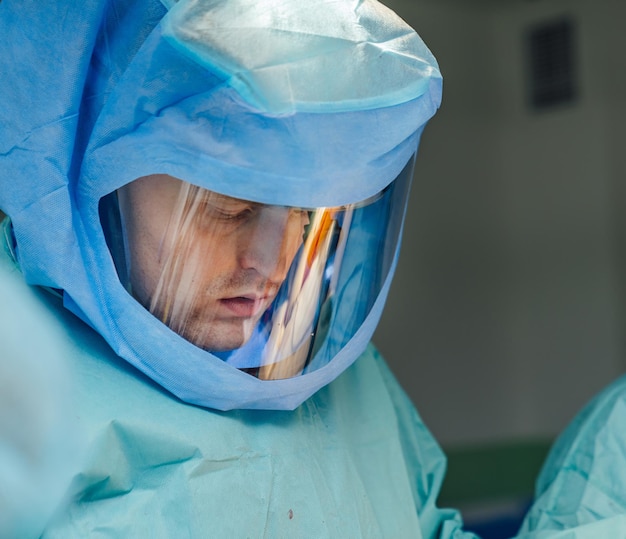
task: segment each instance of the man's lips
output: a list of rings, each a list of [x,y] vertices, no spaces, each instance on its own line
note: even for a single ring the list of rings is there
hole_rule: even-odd
[[[266,295],[261,297],[255,296],[235,296],[237,297],[223,298],[219,300],[220,305],[224,306],[229,311],[237,317],[244,318],[252,318],[262,313],[269,303],[269,299]]]

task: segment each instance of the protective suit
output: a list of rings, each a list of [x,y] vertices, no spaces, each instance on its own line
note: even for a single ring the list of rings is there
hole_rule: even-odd
[[[0,207],[7,213],[1,263],[4,273],[22,272],[24,281],[15,287],[26,297],[34,284],[52,291],[41,299],[44,308],[63,323],[70,347],[67,358],[74,382],[68,393],[86,457],[77,461],[67,499],[42,532],[44,537],[439,537],[463,536],[458,515],[434,505],[446,465],[442,454],[369,340],[378,321],[396,264],[413,161],[423,127],[441,102],[441,79],[436,62],[419,37],[404,22],[377,2],[209,0],[81,2],[0,2],[0,32],[11,45],[0,52],[0,69],[14,75],[1,81]]]
[[[71,386],[70,372],[65,360],[68,351],[64,336],[64,330],[42,304],[39,298],[47,292],[33,288],[25,290],[22,276],[14,266],[0,263],[0,316],[2,320],[2,342],[0,348],[0,538],[35,537],[49,519],[60,502],[69,484],[75,459],[80,458],[80,438],[71,420],[71,408],[67,398],[68,390]],[[8,232],[7,227],[2,227],[2,234]]]
[[[626,435],[624,431],[626,395],[626,380],[621,378],[608,387],[591,401],[560,436],[551,451],[537,482],[535,502],[528,513],[520,531],[520,539],[562,538],[575,539],[617,538],[626,536],[626,492],[625,459]]]

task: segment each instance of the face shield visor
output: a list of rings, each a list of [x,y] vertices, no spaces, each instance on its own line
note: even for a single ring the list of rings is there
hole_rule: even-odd
[[[373,196],[354,203],[333,207],[304,208],[272,205],[222,194],[165,174],[146,175],[127,184],[105,197],[100,204],[100,215],[106,239],[122,286],[149,312],[179,336],[230,365],[262,380],[286,379],[322,368],[350,341],[368,315],[388,275],[396,253],[413,165],[412,158],[395,181]]]

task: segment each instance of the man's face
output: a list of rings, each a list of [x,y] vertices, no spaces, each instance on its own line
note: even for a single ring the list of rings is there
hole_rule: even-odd
[[[139,179],[118,190],[130,254],[130,281],[134,296],[155,315],[188,340],[202,348],[213,351],[232,350],[245,344],[262,315],[273,301],[301,244],[308,217],[307,211],[250,202],[222,195],[192,186],[168,175],[151,175]]]

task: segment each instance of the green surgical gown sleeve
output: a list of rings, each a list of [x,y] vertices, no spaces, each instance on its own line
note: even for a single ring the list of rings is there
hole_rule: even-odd
[[[626,537],[626,378],[621,378],[595,397],[579,414],[558,439],[549,456],[538,479],[535,500],[525,519],[518,539],[617,539]]]
[[[72,385],[69,394],[72,405],[72,428],[80,433],[85,457],[75,464],[66,505],[42,530],[42,538],[246,538],[400,538],[421,539],[473,537],[462,531],[458,512],[437,508],[436,500],[446,468],[443,454],[379,354],[372,346],[343,374],[293,411],[249,411],[218,412],[182,403],[118,357],[99,336],[65,309],[53,294],[36,293],[39,303],[62,324]],[[5,246],[0,251],[0,280],[17,269]],[[34,289],[15,279],[16,294],[31,298]]]

